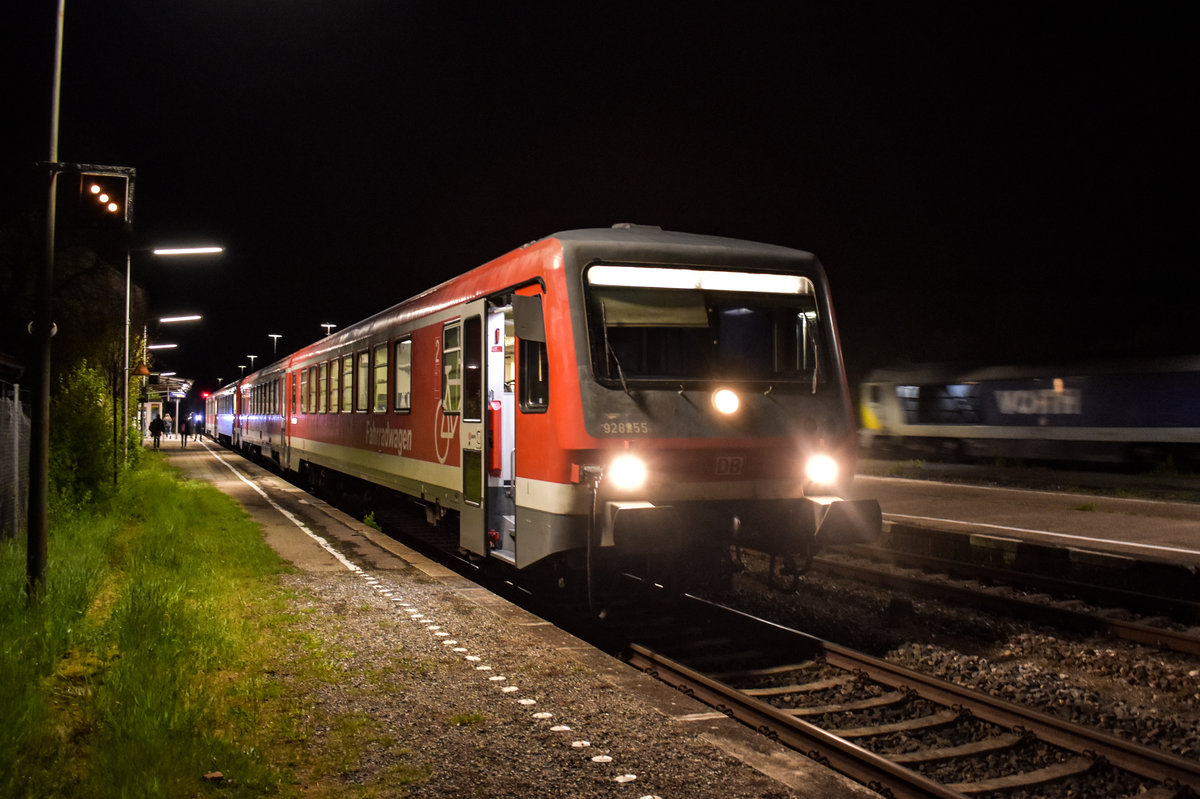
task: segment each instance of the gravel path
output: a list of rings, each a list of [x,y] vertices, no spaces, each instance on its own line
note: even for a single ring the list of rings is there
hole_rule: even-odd
[[[300,574],[286,579],[302,596],[296,609],[304,639],[316,641],[330,664],[330,679],[299,686],[284,672],[279,676],[309,709],[312,719],[359,718],[372,725],[379,743],[344,771],[347,784],[369,784],[382,796],[441,797],[715,797],[772,799],[834,795],[821,789],[793,791],[711,745],[702,735],[704,727],[672,720],[626,692],[562,648],[509,625],[487,609],[422,575],[381,573],[378,578],[348,573],[341,575]],[[334,734],[333,727],[314,720],[310,744],[318,755],[324,736]],[[397,784],[401,775],[418,777],[406,787]]]
[[[321,661],[318,679],[282,654],[271,678],[280,681],[279,694],[301,714],[293,737],[307,747],[295,769],[319,782],[305,793],[383,797],[549,797],[828,799],[877,796],[641,674],[504,602],[249,462],[208,447],[168,453],[186,473],[230,493],[264,528],[267,542],[302,571],[283,579],[298,595],[293,611],[296,657]],[[328,767],[348,729],[371,746],[349,746],[356,756]],[[333,557],[325,539],[345,555]],[[345,786],[329,786],[330,772]]]

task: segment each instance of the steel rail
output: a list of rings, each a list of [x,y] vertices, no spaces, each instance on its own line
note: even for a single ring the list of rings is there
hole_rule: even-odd
[[[1109,619],[1099,615],[1020,598],[998,596],[969,588],[932,582],[918,577],[895,574],[869,566],[844,563],[826,558],[817,557],[813,562],[821,568],[839,576],[860,577],[865,574],[877,583],[909,592],[919,591],[932,598],[969,601],[995,612],[1001,612],[1075,628],[1109,633],[1120,639],[1158,647],[1186,654],[1200,655],[1200,638],[1193,634],[1115,619]]]
[[[1200,620],[1200,602],[1163,595],[1146,593],[1094,583],[1075,581],[1032,572],[973,563],[916,552],[894,550],[872,545],[854,545],[846,550],[869,559],[882,560],[904,566],[967,576],[974,579],[989,580],[1039,591],[1080,597],[1094,603],[1110,603],[1116,606],[1132,608],[1143,614],[1166,615],[1184,623],[1190,623]],[[819,557],[813,560],[818,562],[826,559]]]
[[[1103,757],[1109,763],[1128,772],[1156,781],[1173,781],[1200,794],[1200,763],[1149,747],[1127,741],[1111,734],[1089,728],[979,692],[957,686],[831,643],[826,643],[826,662],[831,665],[862,672],[872,679],[895,688],[913,689],[918,695],[942,704],[967,708],[977,718],[1009,728],[1027,730],[1042,740],[1080,754]]]
[[[782,711],[638,644],[631,644],[630,664],[726,714],[874,790],[894,799],[965,799],[966,795],[924,777],[913,771]]]

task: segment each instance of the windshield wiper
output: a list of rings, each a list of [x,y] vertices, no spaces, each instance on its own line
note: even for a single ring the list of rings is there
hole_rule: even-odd
[[[814,396],[817,392],[818,382],[818,378],[820,370],[820,360],[818,343],[815,339],[813,342],[813,355],[814,359],[812,377],[811,392]]]
[[[609,341],[606,314],[606,305],[602,301],[600,306],[601,316],[601,320],[606,357],[606,376],[610,375],[612,370],[611,367],[615,365],[620,382],[626,394],[632,397],[632,393],[628,386],[621,366],[618,358]]]

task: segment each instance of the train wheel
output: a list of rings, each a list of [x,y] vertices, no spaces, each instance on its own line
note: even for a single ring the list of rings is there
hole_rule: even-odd
[[[786,593],[795,593],[799,584],[799,577],[804,571],[797,566],[795,557],[791,555],[781,555],[770,554],[769,558],[768,573],[768,584],[770,588]]]

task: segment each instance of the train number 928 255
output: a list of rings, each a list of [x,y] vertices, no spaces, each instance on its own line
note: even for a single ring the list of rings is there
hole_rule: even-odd
[[[647,435],[650,431],[648,422],[644,421],[611,421],[609,422],[603,422],[600,426],[601,432],[606,435]]]

